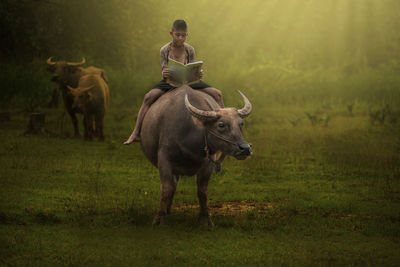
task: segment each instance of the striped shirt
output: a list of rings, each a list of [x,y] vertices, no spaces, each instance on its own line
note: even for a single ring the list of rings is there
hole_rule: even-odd
[[[162,70],[167,67],[168,67],[168,58],[171,47],[172,42],[169,42],[160,49],[160,61]],[[184,64],[194,62],[195,55],[195,51],[193,47],[186,43],[184,43],[185,51],[186,55]]]

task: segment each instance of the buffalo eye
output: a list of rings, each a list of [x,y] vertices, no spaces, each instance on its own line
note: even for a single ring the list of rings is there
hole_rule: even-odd
[[[225,127],[225,123],[221,122],[218,123],[218,128],[220,129],[224,129]]]

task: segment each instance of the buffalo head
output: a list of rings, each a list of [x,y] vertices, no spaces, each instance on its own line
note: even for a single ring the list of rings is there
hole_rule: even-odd
[[[93,98],[93,94],[90,89],[91,89],[95,86],[93,85],[88,87],[82,88],[81,87],[75,88],[75,89],[67,85],[68,88],[74,99],[74,104],[79,110],[83,110],[86,104],[92,100]]]
[[[205,128],[206,141],[208,146],[214,150],[221,151],[226,154],[233,156],[238,159],[243,160],[252,153],[251,145],[245,141],[242,134],[243,118],[247,117],[251,112],[252,106],[250,102],[245,95],[238,91],[244,100],[244,107],[238,110],[235,108],[220,108],[222,109],[208,111],[199,109],[195,107],[190,103],[187,94],[185,97],[185,105],[190,114],[201,122]]]
[[[51,61],[53,57],[49,57],[46,62],[48,65],[46,69],[46,71],[47,71],[53,75],[51,80],[54,82],[64,85],[68,85],[77,86],[77,85],[79,78],[77,75],[77,71],[79,67],[83,65],[86,61],[84,57],[81,62],[54,61]]]

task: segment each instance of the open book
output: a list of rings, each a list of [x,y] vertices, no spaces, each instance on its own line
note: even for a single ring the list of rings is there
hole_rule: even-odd
[[[192,84],[200,81],[200,72],[203,62],[204,61],[200,61],[189,63],[185,65],[170,58],[168,60],[168,67],[170,71],[170,75],[167,81],[170,84],[178,87],[184,84]]]

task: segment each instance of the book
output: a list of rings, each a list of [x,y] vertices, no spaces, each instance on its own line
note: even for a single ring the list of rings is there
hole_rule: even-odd
[[[198,61],[186,64],[186,65],[174,60],[170,58],[168,60],[168,67],[170,72],[170,76],[167,80],[168,83],[174,86],[178,87],[182,85],[187,84],[189,85],[200,81],[200,72],[203,62],[204,61]]]

